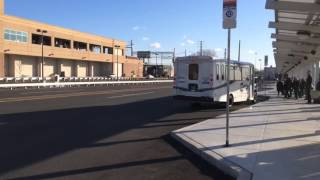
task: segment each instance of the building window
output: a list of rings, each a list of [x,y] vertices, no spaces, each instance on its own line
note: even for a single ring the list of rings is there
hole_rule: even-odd
[[[41,35],[37,34],[32,34],[32,44],[42,45],[41,44]],[[47,46],[51,46],[51,37],[49,36],[43,36],[43,45]]]
[[[78,50],[79,51],[87,51],[87,43],[82,42],[74,41],[73,45],[74,43],[74,49]]]
[[[4,35],[4,39],[10,41],[18,42],[23,43],[27,43],[28,39],[28,34],[27,32],[15,31],[7,29],[5,29]]]
[[[70,49],[71,47],[71,41],[69,40],[57,38],[55,38],[55,47],[63,48],[67,48]]]
[[[103,49],[103,53],[106,54],[113,54],[113,48],[111,47],[104,46]]]
[[[100,54],[101,52],[101,46],[99,45],[90,44],[89,49],[90,47],[90,51],[95,53]]]

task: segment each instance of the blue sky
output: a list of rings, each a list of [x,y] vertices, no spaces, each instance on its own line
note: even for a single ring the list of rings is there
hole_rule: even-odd
[[[182,56],[185,48],[190,53],[196,52],[199,47],[199,41],[204,40],[204,49],[214,49],[218,50],[218,55],[223,58],[223,51],[219,51],[226,47],[227,39],[227,31],[222,29],[222,0],[111,0],[96,0],[94,1],[82,0],[6,0],[6,14],[39,21],[50,24],[81,31],[110,37],[127,41],[134,40],[136,50],[152,50],[167,51],[176,48],[178,55]],[[238,28],[232,31],[232,58],[237,60],[237,53],[238,42],[241,38],[242,44],[242,60],[254,63],[255,56],[253,52],[257,52],[257,59],[263,59],[265,55],[269,55],[271,64],[274,65],[272,46],[271,34],[274,30],[267,28],[268,22],[274,19],[273,11],[264,10],[265,0],[238,0]]]

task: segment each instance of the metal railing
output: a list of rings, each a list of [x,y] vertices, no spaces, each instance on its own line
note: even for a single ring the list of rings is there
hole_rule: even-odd
[[[60,77],[47,77],[43,79],[45,79],[45,82],[91,82],[110,81],[118,81],[117,79],[117,78],[97,77],[64,77],[66,78]],[[15,77],[6,77],[4,78],[0,78],[0,85],[3,84],[7,84],[26,83],[39,83],[44,82],[42,77],[26,77],[22,78],[18,77],[14,78]],[[169,78],[157,78],[153,79],[141,78],[126,78],[122,77],[118,79],[120,80],[119,81],[136,81],[155,80],[172,80]]]
[[[133,84],[131,85],[142,84],[149,84],[166,83],[170,83],[174,81],[170,79],[161,79],[157,78],[157,79],[134,78],[120,78],[118,82],[116,78],[95,77],[81,78],[74,77],[66,78],[62,78],[60,77],[59,79],[53,78],[45,78],[45,82],[40,76],[40,78],[36,77],[30,78],[11,78],[7,77],[9,78],[0,78],[0,88],[29,88],[52,87],[63,87],[82,86],[86,86],[105,85],[109,86],[110,84],[111,86],[118,85],[128,85]]]

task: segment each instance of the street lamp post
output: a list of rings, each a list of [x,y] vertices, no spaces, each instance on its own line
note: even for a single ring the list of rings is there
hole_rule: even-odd
[[[253,54],[255,55],[254,59],[255,57],[254,61],[255,59],[255,67],[257,70],[257,57],[258,53],[256,52]]]
[[[42,81],[45,82],[44,75],[44,34],[48,32],[49,31],[45,30],[37,29],[37,32],[40,33],[41,33],[41,42],[42,54],[41,69],[42,72],[41,73]]]
[[[156,72],[156,79],[158,76],[158,55],[160,54],[156,53],[155,52],[156,58],[156,70],[155,68]]]
[[[117,67],[116,65],[117,71],[116,70],[117,73],[117,81],[119,81],[119,71],[118,73],[119,69],[119,50],[120,46],[119,45],[115,45],[115,47],[117,51],[116,50],[117,56]]]
[[[263,79],[262,66],[262,62],[261,64],[262,60],[263,59],[259,59],[259,64],[260,66],[259,71],[260,81],[262,81],[260,84],[260,89],[263,89],[264,83]]]

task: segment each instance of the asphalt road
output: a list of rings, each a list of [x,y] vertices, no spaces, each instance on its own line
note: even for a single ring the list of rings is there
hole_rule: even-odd
[[[168,134],[172,131],[222,114],[223,110],[210,107],[195,109],[191,108],[189,104],[173,101],[171,96],[172,92],[171,84],[162,84],[160,85],[130,86],[108,87],[88,87],[53,89],[16,90],[12,91],[0,90],[0,179],[72,179],[79,180],[96,179],[121,180],[125,179],[136,180],[154,179],[159,180],[167,179],[178,180],[202,180],[211,179],[226,180],[230,178],[210,166],[169,138]]]

